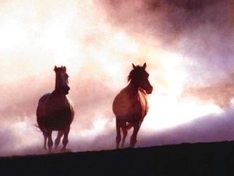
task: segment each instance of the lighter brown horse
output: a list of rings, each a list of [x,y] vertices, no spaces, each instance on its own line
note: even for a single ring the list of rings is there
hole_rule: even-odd
[[[112,109],[116,117],[116,130],[117,134],[116,139],[116,147],[118,150],[120,142],[123,149],[128,130],[133,126],[133,133],[130,139],[130,147],[134,147],[137,141],[137,135],[141,125],[147,113],[148,109],[146,94],[151,94],[153,89],[148,79],[149,75],[146,71],[146,63],[142,66],[136,66],[132,64],[133,68],[128,77],[129,82],[128,86],[121,90],[119,94],[115,98],[113,102]],[[123,135],[122,142],[121,142],[121,130]]]
[[[52,135],[52,131],[58,131],[57,137],[55,141],[55,146],[57,150],[57,148],[60,142],[61,137],[63,136],[63,148],[61,149],[65,150],[68,143],[68,135],[70,130],[70,126],[73,120],[74,116],[74,110],[72,105],[70,101],[67,96],[68,92],[69,92],[70,88],[68,85],[68,76],[66,72],[66,67],[64,66],[60,67],[54,66],[54,70],[56,74],[55,86],[55,90],[51,93],[48,93],[42,96],[39,100],[38,106],[36,112],[38,125],[43,134],[44,138],[44,149],[47,149],[46,145],[48,138],[48,145],[49,151],[51,151],[53,144]]]

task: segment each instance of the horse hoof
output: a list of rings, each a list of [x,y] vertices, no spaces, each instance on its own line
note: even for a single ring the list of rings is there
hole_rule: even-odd
[[[62,152],[71,152],[71,150],[66,148],[62,148],[61,151]]]

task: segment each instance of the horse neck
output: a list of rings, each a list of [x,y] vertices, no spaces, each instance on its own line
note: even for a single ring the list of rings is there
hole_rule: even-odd
[[[64,101],[64,103],[66,99],[66,95],[60,91],[55,89],[51,94],[51,98],[56,99],[62,102]]]
[[[59,92],[60,88],[60,83],[58,78],[57,77],[56,75],[55,84],[55,88],[54,92]]]
[[[55,83],[55,87],[54,92],[56,93],[65,95],[62,89],[63,89],[62,86],[63,86],[61,82],[63,81],[61,80],[57,77],[57,74],[56,76]]]
[[[135,83],[131,81],[126,88],[127,89],[129,93],[134,95],[138,93],[139,87],[136,86],[136,84],[133,84]]]
[[[59,108],[66,107],[68,106],[68,102],[67,97],[65,94],[59,92],[53,91],[50,95],[48,102],[49,100],[49,104],[53,104],[53,106]]]

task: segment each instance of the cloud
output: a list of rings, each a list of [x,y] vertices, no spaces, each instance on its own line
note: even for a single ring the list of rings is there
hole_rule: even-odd
[[[184,60],[184,66],[188,75],[188,84],[195,85],[203,85],[216,84],[223,81],[230,81],[229,76],[232,71],[231,65],[233,65],[232,53],[233,27],[233,11],[232,13],[233,3],[230,1],[212,1],[208,0],[202,1],[197,1],[179,0],[173,1],[169,0],[165,1],[154,0],[140,1],[142,0],[136,1],[131,0],[125,1],[114,1],[106,0],[103,6],[108,17],[110,24],[123,28],[131,34],[134,33],[144,35],[141,37],[155,46],[153,47],[162,49],[176,53],[180,53]],[[202,78],[196,79],[201,74]],[[216,73],[212,71],[216,69]]]

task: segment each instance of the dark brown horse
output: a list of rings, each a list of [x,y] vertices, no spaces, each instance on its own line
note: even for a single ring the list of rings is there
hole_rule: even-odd
[[[66,67],[62,66],[63,67],[56,67],[55,65],[54,70],[56,74],[56,80],[55,89],[52,93],[48,93],[42,96],[39,101],[36,113],[37,117],[37,122],[39,127],[43,134],[44,138],[44,148],[46,149],[47,138],[48,140],[48,147],[50,152],[53,145],[52,136],[52,131],[58,131],[57,137],[55,141],[55,147],[57,148],[60,142],[61,137],[64,135],[63,140],[63,150],[65,150],[68,142],[68,135],[70,130],[70,126],[73,120],[74,114],[73,106],[72,106],[70,101],[66,95],[67,95],[70,89],[68,85],[68,76],[66,72]]]
[[[148,94],[152,93],[153,88],[149,82],[148,80],[149,74],[145,71],[146,66],[146,62],[143,66],[136,66],[132,64],[133,68],[128,77],[128,81],[130,82],[127,87],[121,90],[121,91],[115,98],[113,102],[112,108],[114,113],[116,117],[116,128],[117,132],[116,141],[116,148],[119,148],[119,144],[121,141],[121,129],[122,131],[123,137],[121,145],[121,147],[124,147],[125,137],[126,139],[128,128],[129,130],[132,126],[133,128],[133,133],[130,140],[130,147],[134,147],[137,141],[137,135],[140,128],[142,122],[147,113],[148,109],[146,94]]]

